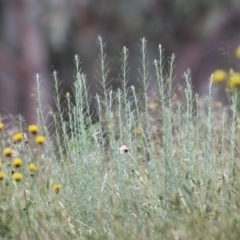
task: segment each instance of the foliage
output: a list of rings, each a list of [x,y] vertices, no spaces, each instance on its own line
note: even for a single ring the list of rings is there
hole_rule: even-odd
[[[128,85],[129,78],[128,51],[125,46],[122,51],[122,64],[120,76],[122,88],[114,92],[105,80],[109,72],[105,56],[105,46],[100,36],[98,42],[100,49],[99,59],[100,67],[98,78],[102,85],[102,95],[95,95],[98,122],[93,121],[85,75],[81,72],[79,57],[75,57],[76,70],[73,88],[73,96],[62,94],[56,72],[54,72],[56,111],[49,112],[52,122],[51,126],[46,125],[47,121],[44,117],[45,106],[42,101],[40,79],[37,75],[39,102],[37,125],[29,125],[29,139],[23,138],[10,146],[8,139],[13,135],[25,132],[24,122],[19,121],[19,129],[12,135],[5,122],[0,131],[2,153],[7,148],[12,149],[11,154],[3,154],[1,171],[5,172],[7,177],[1,177],[0,213],[1,228],[0,237],[4,239],[240,239],[239,172],[239,114],[237,110],[238,94],[235,90],[232,94],[232,106],[225,107],[212,101],[210,84],[209,96],[203,99],[193,94],[189,73],[184,74],[185,86],[183,90],[175,88],[172,72],[174,67],[174,54],[168,62],[164,59],[161,45],[158,49],[158,59],[153,61],[156,75],[150,76],[148,70],[149,64],[145,39],[141,39],[139,72],[140,90]],[[149,89],[149,78],[156,79],[156,89]],[[20,166],[10,162],[17,157],[22,160]],[[14,173],[20,173],[22,178],[11,178]],[[61,104],[62,97],[66,101]]]

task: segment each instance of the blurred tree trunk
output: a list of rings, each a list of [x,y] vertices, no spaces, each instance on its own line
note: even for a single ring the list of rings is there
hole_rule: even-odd
[[[36,81],[35,77],[37,73],[40,74],[43,87],[42,90],[42,98],[46,106],[52,103],[51,92],[50,75],[47,70],[48,68],[48,58],[47,47],[45,46],[44,35],[43,37],[44,32],[42,28],[40,18],[41,10],[40,3],[36,0],[12,0],[12,4],[14,11],[15,20],[16,26],[16,36],[18,45],[19,53],[19,60],[25,67],[24,71],[21,71],[22,75],[19,77],[23,91],[23,101],[25,102],[24,106],[26,106],[25,114],[24,114],[28,122],[34,122],[36,118],[36,108],[38,104],[35,97],[31,97],[31,95],[36,89]]]

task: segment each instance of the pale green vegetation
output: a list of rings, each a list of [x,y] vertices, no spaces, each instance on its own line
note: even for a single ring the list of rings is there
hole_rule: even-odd
[[[43,113],[47,111],[41,97],[41,81],[37,75],[39,107],[37,111],[38,117],[36,121],[40,129],[39,134],[47,138],[35,144],[33,135],[29,134],[28,143],[22,139],[12,147],[16,155],[23,160],[23,164],[18,168],[11,166],[12,157],[2,156],[3,171],[7,176],[0,183],[0,239],[156,239],[240,239],[240,217],[239,132],[238,91],[230,93],[232,105],[226,108],[214,103],[211,97],[212,87],[210,83],[209,96],[201,99],[193,93],[189,73],[184,74],[185,86],[183,90],[175,90],[173,71],[174,55],[168,62],[164,59],[161,45],[158,49],[158,59],[153,61],[156,75],[150,76],[148,70],[149,64],[145,39],[141,39],[140,52],[140,91],[132,87],[128,87],[128,50],[124,47],[122,53],[122,63],[121,74],[122,88],[114,92],[107,84],[108,69],[106,59],[104,42],[99,37],[98,42],[100,52],[98,77],[102,84],[103,95],[96,97],[96,109],[99,122],[92,124],[90,98],[88,94],[86,77],[81,71],[79,57],[75,57],[76,68],[73,95],[63,93],[55,71],[53,75],[55,88],[56,111],[47,114],[53,121],[49,127]],[[0,132],[1,142],[1,151],[10,146],[7,140],[12,133],[4,126]],[[16,183],[12,176],[12,170],[22,173],[23,179]],[[148,88],[150,78],[157,83],[154,91]],[[24,122],[19,118],[19,132],[25,132]],[[33,167],[31,172],[28,168],[29,162],[37,165],[38,171]]]

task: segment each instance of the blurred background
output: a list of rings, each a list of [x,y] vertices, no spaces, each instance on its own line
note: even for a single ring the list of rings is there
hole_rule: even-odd
[[[99,84],[96,79],[98,66],[97,60],[98,48],[96,44],[97,38],[100,34],[106,44],[110,71],[109,80],[115,88],[121,85],[119,80],[121,51],[124,45],[130,50],[129,62],[130,70],[130,84],[137,84],[140,52],[140,38],[145,37],[148,41],[148,54],[150,65],[149,72],[154,77],[154,70],[151,63],[157,56],[157,48],[160,43],[165,50],[165,56],[170,57],[172,53],[176,54],[175,69],[176,82],[183,82],[182,75],[187,69],[191,69],[194,90],[203,95],[206,91],[210,76],[213,71],[220,68],[228,71],[230,67],[237,71],[239,65],[234,55],[235,49],[240,43],[240,0],[217,0],[213,1],[205,0],[120,0],[103,0],[99,1],[95,0],[0,0],[0,115],[13,115],[22,114],[29,124],[34,122],[36,109],[36,102],[34,94],[36,90],[36,84],[35,77],[36,73],[40,74],[43,87],[42,94],[46,106],[53,107],[52,90],[52,71],[57,70],[64,92],[71,91],[71,85],[74,80],[74,55],[79,53],[82,63],[82,70],[87,76],[89,88],[92,93],[99,92]]]

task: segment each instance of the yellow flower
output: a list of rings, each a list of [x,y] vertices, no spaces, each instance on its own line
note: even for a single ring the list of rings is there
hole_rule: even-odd
[[[23,177],[21,173],[14,173],[12,177],[13,177],[13,179],[17,182],[19,182],[23,180]]]
[[[30,163],[29,166],[29,171],[34,172],[38,170],[36,169],[38,169],[36,165],[32,163]]]
[[[53,188],[56,192],[57,194],[59,191],[62,187],[62,185],[60,184],[55,184],[54,183]]]
[[[3,172],[0,172],[0,180],[1,180],[5,179],[7,175]]]
[[[1,121],[0,124],[0,132],[4,127],[4,125]]]
[[[46,140],[45,137],[41,136],[37,136],[35,139],[35,142],[40,145],[44,144]]]
[[[39,127],[36,125],[29,125],[28,130],[28,131],[34,135],[35,135],[39,133]]]
[[[141,129],[137,129],[136,131],[136,135],[139,136],[143,135],[142,134],[142,130]]]
[[[3,166],[1,162],[0,163],[0,170],[1,170]]]
[[[21,142],[24,136],[24,134],[22,133],[18,133],[13,136],[13,140],[16,144],[16,142]]]
[[[240,59],[240,46],[238,46],[235,52],[235,55],[237,59]]]
[[[71,96],[69,92],[67,92],[65,96],[68,98]]]
[[[240,73],[231,72],[230,75],[230,76],[228,84],[231,89],[240,88]]]
[[[5,148],[3,151],[3,155],[7,157],[11,157],[13,153],[13,150],[10,148]]]
[[[12,163],[13,166],[17,168],[21,167],[23,163],[22,159],[18,158],[15,158]]]
[[[213,74],[213,83],[218,84],[223,82],[227,80],[228,74],[223,70],[216,70]]]

